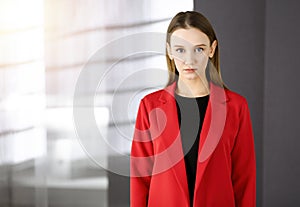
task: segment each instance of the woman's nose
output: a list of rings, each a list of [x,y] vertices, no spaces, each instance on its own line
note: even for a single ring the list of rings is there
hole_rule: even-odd
[[[195,62],[195,58],[192,54],[188,53],[185,58],[185,64],[188,65],[193,65]]]

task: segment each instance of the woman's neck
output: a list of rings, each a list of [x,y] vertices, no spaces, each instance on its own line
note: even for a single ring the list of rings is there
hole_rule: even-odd
[[[208,83],[206,79],[202,80],[203,79],[185,80],[183,80],[179,78],[177,84],[176,90],[176,94],[187,97],[198,97],[205,96],[209,94],[209,87]]]

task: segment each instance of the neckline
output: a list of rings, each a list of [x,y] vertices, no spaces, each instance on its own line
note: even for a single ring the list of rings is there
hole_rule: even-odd
[[[209,94],[202,96],[197,96],[193,97],[183,96],[176,93],[174,93],[176,97],[179,97],[185,99],[197,99],[206,98],[210,96],[210,94]]]

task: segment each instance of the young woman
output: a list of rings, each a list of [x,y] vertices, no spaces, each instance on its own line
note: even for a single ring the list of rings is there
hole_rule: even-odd
[[[170,22],[167,33],[166,52],[169,74],[169,82],[165,88],[145,96],[140,103],[132,145],[131,158],[131,187],[130,194],[131,207],[254,207],[256,195],[256,176],[254,142],[249,111],[245,98],[227,89],[222,80],[220,72],[218,42],[214,31],[210,23],[202,14],[192,11],[178,13]]]

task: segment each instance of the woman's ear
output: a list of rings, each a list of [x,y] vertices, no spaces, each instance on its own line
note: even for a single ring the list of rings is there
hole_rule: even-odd
[[[166,43],[167,49],[167,54],[170,59],[173,60],[173,57],[171,52],[171,48],[169,44],[170,43]]]
[[[209,55],[210,59],[211,58],[214,56],[215,50],[217,46],[218,42],[217,44],[217,40],[214,40],[212,44],[211,45]]]

